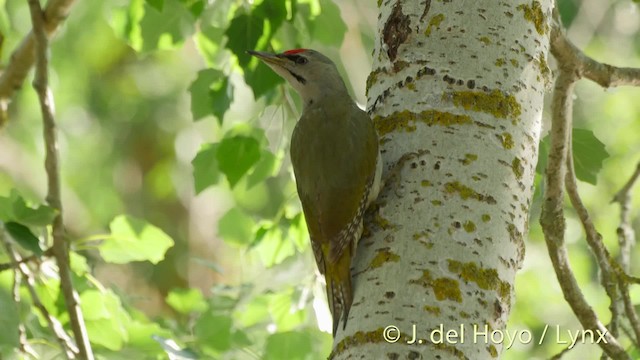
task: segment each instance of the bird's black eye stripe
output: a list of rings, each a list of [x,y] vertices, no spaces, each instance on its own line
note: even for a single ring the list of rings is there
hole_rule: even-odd
[[[303,65],[307,63],[308,61],[308,59],[302,56],[298,55],[287,55],[286,57],[292,61],[299,65]]]
[[[287,70],[299,83],[304,84],[306,83],[306,79],[299,75],[289,70]]]

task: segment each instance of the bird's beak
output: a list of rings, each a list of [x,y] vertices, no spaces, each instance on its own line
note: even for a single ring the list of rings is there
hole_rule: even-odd
[[[268,65],[273,65],[282,66],[285,64],[286,60],[285,58],[280,57],[276,54],[265,52],[249,50],[247,50],[247,53],[258,58],[264,62]]]

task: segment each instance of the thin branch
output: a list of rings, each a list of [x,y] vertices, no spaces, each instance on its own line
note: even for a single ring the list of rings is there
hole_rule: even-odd
[[[29,71],[33,65],[35,60],[35,39],[33,33],[28,33],[21,43],[12,54],[9,62],[0,75],[0,127],[8,117],[7,110],[15,91],[21,87]],[[44,27],[47,36],[52,36],[66,18],[75,0],[50,0],[47,4],[44,15],[45,20]]]
[[[640,68],[618,67],[596,61],[586,55],[569,40],[559,26],[554,26],[551,32],[551,52],[560,64],[572,64],[577,72],[580,76],[591,80],[605,88],[628,85],[633,86],[640,86]]]
[[[636,346],[640,347],[640,320],[636,311],[634,305],[631,300],[629,293],[628,284],[624,278],[620,277],[618,281],[621,292],[621,296],[624,304],[625,310],[634,334],[635,338],[635,342]]]
[[[629,356],[600,320],[584,297],[572,271],[564,238],[565,222],[563,205],[564,193],[563,184],[567,170],[566,166],[568,153],[572,119],[572,99],[573,89],[578,78],[577,74],[570,65],[561,63],[560,72],[556,80],[552,104],[552,117],[551,144],[546,174],[546,181],[547,185],[540,222],[542,227],[549,254],[565,298],[576,316],[584,328],[602,333],[606,341],[599,344],[608,355],[614,359],[630,359]]]
[[[620,224],[617,230],[618,239],[620,250],[619,262],[623,270],[628,273],[630,269],[630,262],[631,250],[635,242],[635,233],[631,224],[631,205],[630,207],[631,199],[630,192],[636,182],[640,176],[640,162],[639,162],[634,173],[624,186],[617,192],[612,201],[620,204],[621,211],[620,216]]]
[[[53,255],[53,249],[51,248],[47,248],[42,255],[33,255],[26,257],[22,258],[18,264],[38,261],[46,257],[49,257]],[[13,263],[0,263],[0,272],[15,268]]]
[[[69,245],[65,238],[62,211],[55,121],[54,116],[54,104],[53,95],[48,86],[48,42],[46,26],[42,9],[38,0],[28,0],[32,20],[36,62],[33,86],[38,95],[44,124],[43,129],[46,153],[45,165],[48,181],[48,191],[46,200],[52,208],[56,209],[58,213],[52,222],[53,251],[57,262],[60,278],[60,286],[65,302],[73,334],[78,347],[78,356],[84,360],[93,360],[93,356],[82,314],[78,301],[78,296],[72,284],[69,256]]]
[[[6,238],[0,228],[0,240],[5,248],[9,256],[11,261],[14,265],[13,267],[17,278],[21,275],[26,280],[25,283],[31,297],[33,304],[46,320],[56,339],[60,345],[62,351],[67,359],[75,359],[78,349],[65,331],[61,323],[54,317],[47,310],[40,300],[35,288],[35,282],[28,267],[14,250],[11,243]],[[14,290],[14,299],[16,303],[20,301],[19,294]]]
[[[576,211],[581,222],[586,235],[586,240],[594,256],[601,271],[601,282],[610,300],[610,304],[609,308],[612,316],[609,326],[612,336],[618,336],[618,327],[621,314],[621,304],[619,301],[620,297],[618,293],[616,272],[611,267],[611,257],[602,240],[602,237],[595,227],[587,209],[582,201],[578,191],[574,165],[572,155],[567,155],[567,172],[565,178],[565,186],[572,205]],[[569,135],[568,146],[568,154],[573,154],[571,135]]]
[[[25,327],[23,322],[19,322],[18,329],[19,346],[21,353],[28,354],[36,359],[38,356],[34,350],[29,344],[27,337],[26,327]],[[13,270],[13,278],[14,280],[12,289],[12,293],[13,299],[16,305],[19,305],[21,301],[20,289],[21,285],[21,281],[22,275],[18,267],[17,263],[13,263],[17,265],[15,267],[11,266]],[[5,246],[5,250],[9,253],[13,252],[12,251],[11,244],[4,237],[4,233],[1,233],[0,235],[4,238],[1,240]],[[15,261],[17,259],[10,253],[10,258]]]

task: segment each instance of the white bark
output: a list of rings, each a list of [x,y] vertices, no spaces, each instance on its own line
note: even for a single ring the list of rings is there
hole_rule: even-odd
[[[541,124],[543,97],[550,75],[546,62],[549,46],[549,24],[551,1],[480,1],[383,0],[380,6],[379,29],[372,73],[368,82],[368,103],[380,134],[387,178],[394,167],[400,170],[389,178],[378,200],[379,206],[368,229],[371,235],[361,240],[353,270],[355,296],[346,330],[337,332],[332,358],[384,359],[493,359],[499,357],[507,343],[494,342],[490,337],[474,336],[474,325],[480,332],[503,331],[513,302],[514,275],[522,263]],[[438,344],[437,331],[440,327],[444,329],[442,343]],[[389,337],[400,335],[396,343],[385,340],[385,333]],[[417,337],[412,344],[414,329]]]

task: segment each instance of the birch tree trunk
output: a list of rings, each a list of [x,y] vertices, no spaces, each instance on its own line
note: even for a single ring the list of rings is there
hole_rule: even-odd
[[[386,184],[359,246],[353,270],[355,296],[347,327],[336,335],[332,359],[497,359],[509,342],[505,326],[513,301],[514,277],[523,259],[537,155],[544,95],[550,76],[547,63],[551,1],[483,1],[379,0],[380,12],[373,70],[368,80],[368,105],[380,135],[386,174]],[[519,333],[515,341],[526,341],[527,334]]]

